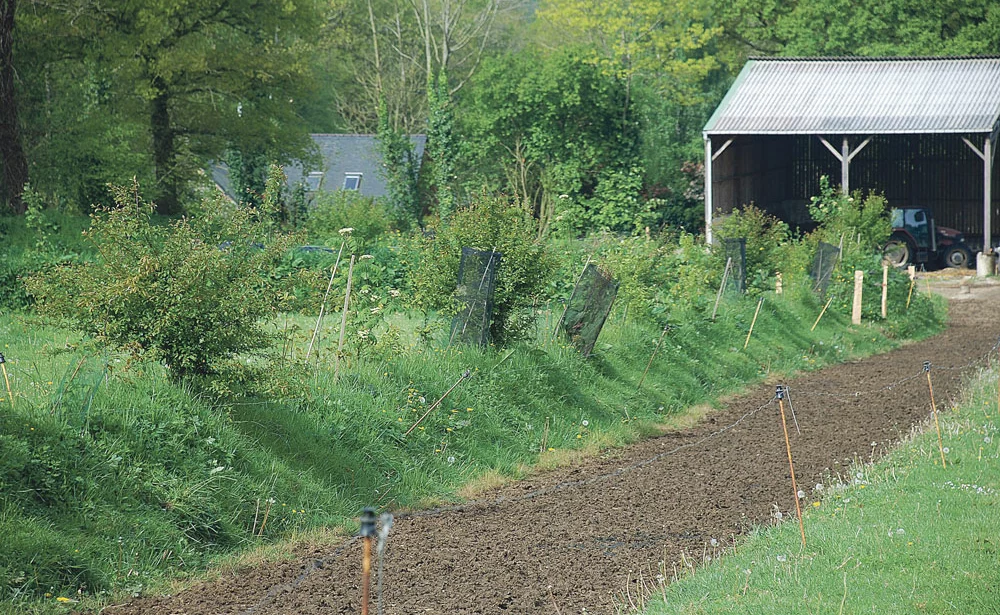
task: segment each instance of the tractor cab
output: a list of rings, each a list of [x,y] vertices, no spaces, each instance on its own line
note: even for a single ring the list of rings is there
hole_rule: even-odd
[[[928,264],[934,266],[957,268],[967,268],[971,266],[972,252],[965,243],[963,234],[955,229],[937,226],[929,209],[923,208],[894,208],[891,212],[893,232],[885,247],[884,253],[887,260],[897,267],[904,267],[910,264]]]

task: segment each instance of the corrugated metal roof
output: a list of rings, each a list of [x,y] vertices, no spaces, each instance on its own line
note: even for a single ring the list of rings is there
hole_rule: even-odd
[[[781,58],[749,60],[703,130],[707,134],[812,134],[973,133],[992,132],[1000,117],[1000,57],[975,58],[918,58],[865,59],[849,58],[795,59]]]

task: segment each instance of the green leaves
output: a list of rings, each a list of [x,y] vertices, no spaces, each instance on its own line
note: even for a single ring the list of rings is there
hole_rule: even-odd
[[[33,276],[27,280],[29,292],[34,295],[41,310],[63,318],[104,345],[139,356],[162,360],[176,378],[213,373],[220,362],[240,354],[262,354],[271,340],[259,321],[280,308],[284,296],[271,273],[291,245],[292,237],[267,233],[268,224],[251,210],[231,208],[221,199],[205,204],[205,216],[194,219],[181,219],[165,226],[151,223],[151,206],[133,189],[116,189],[117,208],[95,214],[87,234],[102,256],[98,262],[63,266]]]

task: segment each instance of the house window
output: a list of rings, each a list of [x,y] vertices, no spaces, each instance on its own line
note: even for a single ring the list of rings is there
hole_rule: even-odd
[[[324,174],[320,171],[315,171],[309,173],[306,179],[306,187],[308,192],[315,192],[319,190]]]
[[[345,190],[349,190],[356,191],[360,190],[360,186],[362,177],[362,173],[346,173],[343,188]]]

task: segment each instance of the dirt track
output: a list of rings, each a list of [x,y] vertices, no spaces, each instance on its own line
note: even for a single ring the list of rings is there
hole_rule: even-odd
[[[760,385],[730,402],[693,429],[652,439],[574,468],[548,473],[506,488],[464,508],[398,519],[391,535],[385,561],[385,613],[393,615],[424,613],[611,613],[630,577],[634,596],[636,572],[655,577],[659,562],[680,560],[682,550],[700,560],[713,539],[728,545],[751,524],[770,523],[774,503],[784,512],[794,511],[784,440],[773,385]],[[800,488],[808,491],[829,474],[843,470],[856,457],[865,459],[884,450],[930,414],[926,377],[921,372],[922,360],[933,360],[933,385],[940,410],[959,389],[961,370],[953,369],[984,355],[1000,335],[1000,322],[993,316],[999,287],[980,287],[951,302],[951,326],[939,336],[892,353],[829,368],[787,381],[801,434],[789,425]],[[322,551],[304,555],[300,561],[263,566],[164,598],[147,598],[103,611],[115,615],[166,614],[170,615],[360,613],[360,549],[353,544],[341,556]],[[949,294],[958,295],[957,282]]]

